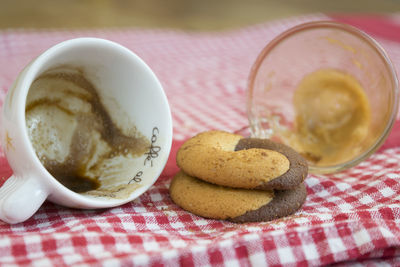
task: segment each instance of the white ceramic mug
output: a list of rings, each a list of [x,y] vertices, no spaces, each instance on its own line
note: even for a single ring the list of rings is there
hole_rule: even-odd
[[[8,92],[3,108],[1,127],[1,140],[5,154],[14,173],[0,189],[0,219],[9,223],[16,223],[24,221],[33,215],[46,199],[61,205],[78,208],[100,208],[113,207],[132,201],[153,185],[163,170],[169,155],[172,139],[172,122],[170,110],[166,96],[160,83],[152,71],[139,57],[123,46],[110,41],[94,38],[79,38],[63,42],[52,47],[35,59],[21,72]],[[112,164],[103,168],[107,174],[100,178],[107,182],[94,192],[77,193],[67,188],[55,179],[41,162],[28,134],[26,114],[27,97],[33,82],[44,73],[59,68],[83,69],[84,77],[93,84],[108,110],[113,121],[122,127],[133,125],[149,142],[145,152],[128,160],[128,164]],[[69,129],[70,125],[66,124],[65,129]],[[117,168],[116,172],[111,168]]]

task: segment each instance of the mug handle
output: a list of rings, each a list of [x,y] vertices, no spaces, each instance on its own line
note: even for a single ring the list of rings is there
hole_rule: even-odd
[[[23,178],[12,175],[3,185],[0,189],[0,219],[5,222],[12,224],[22,222],[31,217],[36,212],[46,199],[48,195],[47,191],[35,178]]]

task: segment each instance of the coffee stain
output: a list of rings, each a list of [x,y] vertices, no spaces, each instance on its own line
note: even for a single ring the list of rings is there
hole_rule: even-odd
[[[123,184],[121,185],[120,185],[104,188],[97,189],[88,191],[83,193],[83,195],[95,197],[107,198],[120,199],[124,199],[128,198],[131,194],[139,188],[143,186],[139,184]]]
[[[362,63],[359,63],[361,62],[356,59],[352,59],[353,64],[359,68],[359,69],[363,69],[363,67]]]
[[[350,52],[355,54],[356,52],[357,54],[357,50],[351,46],[346,44],[345,43],[341,41],[327,36],[327,37],[324,38],[328,41],[328,42],[332,44],[337,45]]]
[[[27,104],[25,112],[27,116],[40,108],[50,110],[49,108],[54,108],[70,117],[77,122],[77,126],[73,134],[69,148],[69,152],[66,158],[63,162],[43,156],[39,157],[42,163],[49,173],[65,186],[75,192],[81,193],[99,189],[101,187],[101,183],[99,179],[100,175],[93,177],[93,172],[102,167],[105,161],[120,156],[126,156],[137,157],[143,155],[150,143],[144,136],[135,129],[128,134],[122,132],[113,121],[106,108],[97,90],[91,82],[87,80],[82,70],[76,69],[66,71],[54,69],[44,73],[34,81],[29,92],[28,99],[30,94],[34,94],[35,84],[40,83],[46,83],[50,84],[50,89],[52,81],[55,85],[61,81],[66,85],[71,84],[82,90],[80,92],[67,87],[59,88],[51,88],[61,94],[65,97],[57,98],[46,97],[34,99]],[[90,112],[84,112],[71,108],[71,103],[66,103],[66,99],[71,96],[90,105]],[[113,190],[105,189],[91,193],[93,195],[102,195],[97,192],[104,192],[101,194],[110,196],[115,193],[115,187]],[[100,145],[104,146],[108,147],[101,154],[98,150]]]
[[[6,141],[5,139],[6,147],[7,151],[12,150],[14,151],[15,149],[13,144],[13,140],[10,136],[8,131],[6,129]]]

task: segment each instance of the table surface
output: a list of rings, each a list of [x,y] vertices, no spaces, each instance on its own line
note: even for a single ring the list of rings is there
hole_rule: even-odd
[[[0,105],[8,89],[21,69],[36,56],[51,46],[64,40],[84,36],[100,37],[115,41],[134,51],[153,69],[163,86],[170,103],[174,124],[174,140],[170,157],[166,167],[155,185],[137,199],[119,207],[101,210],[82,210],[70,209],[46,202],[33,217],[23,223],[12,225],[0,222],[0,265],[13,266],[127,266],[135,265],[164,266],[313,266],[337,263],[342,264],[391,266],[400,264],[400,124],[398,120],[389,138],[380,150],[360,165],[342,173],[327,175],[309,175],[306,180],[308,196],[304,205],[295,215],[271,222],[239,224],[201,218],[189,213],[176,206],[169,197],[168,188],[173,175],[178,171],[175,161],[176,151],[185,139],[199,132],[211,129],[235,131],[247,125],[245,102],[247,77],[252,64],[262,48],[279,33],[299,23],[316,20],[336,20],[357,26],[373,36],[386,49],[396,68],[400,69],[400,16],[328,16],[320,13],[298,17],[293,17],[216,33],[208,31],[195,33],[168,29],[144,29],[130,28],[62,30],[0,30],[0,67]],[[4,156],[0,150],[0,185],[13,173]]]
[[[171,0],[167,1],[157,0],[90,0],[86,1],[74,0],[60,0],[56,1],[48,0],[35,1],[27,0],[0,0],[0,28],[88,28],[111,27],[177,28],[188,30],[222,30],[240,27],[292,16],[318,12],[341,13],[347,12],[356,13],[387,13],[400,12],[400,1],[388,0],[356,0],[352,1],[344,0],[329,1],[311,0],[291,0],[279,1],[249,0],[245,1],[239,0],[205,0],[201,1],[193,0]]]

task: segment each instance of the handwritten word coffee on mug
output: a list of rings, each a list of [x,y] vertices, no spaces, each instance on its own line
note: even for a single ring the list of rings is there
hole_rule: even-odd
[[[85,77],[84,72],[78,68],[69,68],[57,68],[47,71],[37,78],[31,86],[27,99],[26,110],[26,124],[31,142],[38,157],[49,173],[70,190],[80,193],[97,190],[102,187],[107,188],[107,184],[112,184],[113,176],[118,176],[118,169],[123,170],[122,166],[130,163],[131,159],[143,155],[151,144],[136,128],[124,129],[115,124],[101,96],[93,84]],[[114,166],[110,174],[110,166]],[[107,175],[107,179],[102,179]]]

